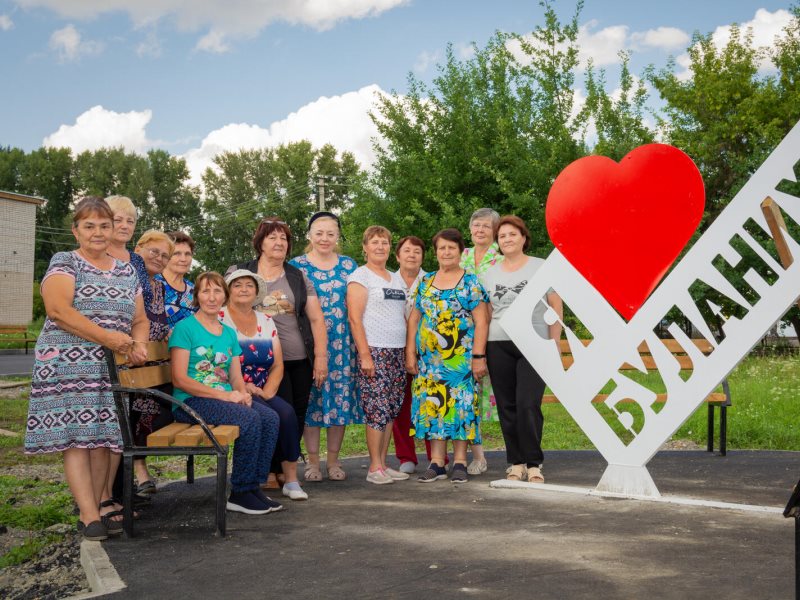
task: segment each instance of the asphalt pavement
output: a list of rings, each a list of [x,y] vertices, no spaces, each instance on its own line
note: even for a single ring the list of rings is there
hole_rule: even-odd
[[[28,354],[0,354],[0,376],[19,375],[26,376],[30,376],[33,370],[34,358],[33,349],[31,348]]]
[[[771,513],[604,498],[551,491],[493,489],[488,482],[504,477],[504,453],[489,453],[490,472],[458,486],[446,481],[424,484],[413,480],[378,487],[365,481],[367,459],[354,458],[343,461],[348,481],[305,484],[311,500],[305,502],[284,501],[285,510],[260,517],[228,513],[228,535],[222,540],[213,534],[213,477],[162,486],[137,527],[137,536],[102,543],[127,588],[112,598],[411,598],[720,598],[731,599],[790,598],[794,589],[794,523],[775,510],[784,505],[800,475],[800,453],[732,451],[725,458],[698,451],[659,452],[649,466],[661,494],[772,507]],[[547,452],[544,471],[548,484],[594,487],[606,464],[595,451]]]

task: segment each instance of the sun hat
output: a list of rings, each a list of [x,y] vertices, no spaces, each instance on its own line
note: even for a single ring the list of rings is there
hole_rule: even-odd
[[[258,274],[246,269],[237,269],[226,276],[225,279],[226,284],[230,287],[234,280],[244,277],[250,277],[256,282],[257,290],[256,297],[252,306],[257,306],[261,304],[267,294],[267,282]]]

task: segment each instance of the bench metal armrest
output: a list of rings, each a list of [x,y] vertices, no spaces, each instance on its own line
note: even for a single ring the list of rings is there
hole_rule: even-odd
[[[172,396],[158,390],[150,388],[145,388],[141,389],[125,387],[115,384],[112,387],[112,391],[136,395],[151,396],[185,411],[202,429],[217,451],[221,454],[227,454],[227,450],[220,444],[202,417],[193,409],[182,401],[177,399]]]

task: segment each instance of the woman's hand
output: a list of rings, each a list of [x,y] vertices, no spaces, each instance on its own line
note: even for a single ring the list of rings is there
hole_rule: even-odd
[[[319,356],[315,358],[313,368],[313,379],[316,386],[320,389],[328,375],[328,371],[327,356]]]
[[[360,368],[363,374],[368,377],[375,377],[375,365],[373,360],[370,354],[366,354],[364,355],[359,355]]]
[[[266,399],[263,389],[259,387],[252,383],[245,383],[245,389],[247,393],[251,394],[251,396],[258,396]]]
[[[147,359],[147,342],[134,342],[132,347],[128,354],[128,358],[130,362],[134,365],[141,365],[145,363]]]
[[[406,350],[405,355],[405,366],[407,373],[413,375],[417,375],[419,371],[418,368],[418,363],[415,351],[413,350]]]
[[[104,345],[108,347],[115,352],[126,354],[129,354],[134,344],[133,340],[130,335],[115,331],[106,331],[106,338]]]
[[[488,374],[487,363],[485,358],[472,358],[472,371],[475,379],[479,380]]]
[[[228,393],[228,397],[227,401],[233,403],[242,404],[248,407],[252,406],[252,397],[250,393],[241,392],[237,391],[232,391]]]

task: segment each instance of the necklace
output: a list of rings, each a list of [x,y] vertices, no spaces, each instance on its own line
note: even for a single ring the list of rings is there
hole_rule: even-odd
[[[244,314],[237,310],[229,306],[228,311],[235,326],[237,331],[246,337],[251,338],[256,336],[258,329],[258,321],[254,310],[251,310],[249,314]]]

